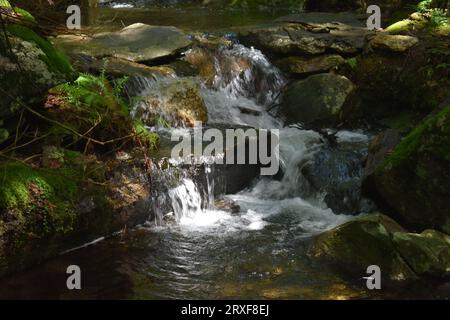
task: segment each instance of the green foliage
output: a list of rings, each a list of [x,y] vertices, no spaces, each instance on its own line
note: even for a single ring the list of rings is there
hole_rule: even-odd
[[[33,15],[29,12],[23,9],[16,7],[14,8],[14,12],[18,14],[21,18],[22,19],[26,22],[33,23],[31,24],[36,24],[37,22]]]
[[[447,16],[445,11],[441,9],[432,9],[430,12],[430,27],[435,28],[439,28],[437,27],[444,26],[450,24],[449,19],[449,17]]]
[[[134,123],[134,128],[135,132],[138,137],[143,143],[147,145],[150,150],[155,150],[158,148],[159,142],[160,139],[158,134],[153,132],[150,132],[144,125],[141,120],[135,120]]]
[[[418,3],[416,7],[417,11],[421,13],[425,13],[429,11],[431,9],[432,1],[433,0],[426,0]]]
[[[51,71],[58,72],[62,74],[67,76],[67,78],[72,78],[75,73],[67,57],[62,52],[58,50],[47,40],[43,38],[37,34],[32,30],[22,25],[13,24],[7,26],[7,30],[13,35],[18,37],[24,40],[33,42],[43,51],[45,55],[42,59],[48,66]]]
[[[0,7],[12,8],[11,7],[11,6],[8,0],[0,0]]]
[[[418,126],[395,148],[393,153],[385,162],[380,169],[381,170],[386,167],[392,167],[402,165],[407,160],[415,156],[419,152],[428,152],[434,155],[438,158],[446,159],[446,161],[450,161],[450,145],[449,141],[450,133],[450,105],[436,115],[428,117],[423,123]]]
[[[0,164],[0,207],[12,211],[16,214],[19,221],[24,222],[28,225],[31,231],[40,236],[52,233],[57,233],[64,234],[71,231],[73,226],[74,220],[76,215],[75,208],[78,195],[78,189],[76,180],[78,175],[72,170],[65,168],[54,170],[36,170],[26,165],[16,162],[7,162]]]
[[[357,68],[357,64],[358,62],[356,58],[354,57],[352,58],[350,58],[345,60],[345,64],[351,68],[349,69],[355,70]]]
[[[82,74],[72,83],[67,83],[59,86],[53,89],[64,95],[70,105],[77,108],[81,108],[95,112],[103,113],[110,110],[122,116],[128,117],[129,113],[128,105],[122,97],[121,94],[128,78],[126,77],[116,80],[114,87],[103,72],[100,76],[97,76],[89,74]]]

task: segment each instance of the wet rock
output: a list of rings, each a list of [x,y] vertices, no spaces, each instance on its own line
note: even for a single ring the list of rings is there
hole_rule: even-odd
[[[315,57],[310,58],[304,57],[295,57],[295,56],[282,59],[275,62],[276,65],[286,72],[293,74],[308,74],[312,73],[325,72],[330,70],[341,64],[346,60],[339,55],[322,55]]]
[[[395,147],[401,140],[399,130],[393,129],[387,129],[376,136],[372,140],[369,145],[367,159],[364,170],[362,187],[363,193],[367,196],[377,200],[378,203],[380,203],[379,197],[376,196],[376,190],[374,178],[374,174],[376,169],[392,152]]]
[[[393,243],[397,250],[417,275],[426,275],[438,278],[448,278],[450,275],[450,237],[435,230],[426,230],[420,234],[396,232],[393,233]]]
[[[309,184],[315,194],[320,193],[326,194],[324,200],[328,207],[332,209],[335,213],[348,214],[357,214],[366,209],[366,202],[361,195],[361,187],[364,162],[367,154],[367,140],[362,134],[360,139],[353,141],[346,141],[338,143],[334,148],[326,145],[314,154],[312,160],[302,166],[301,172]]]
[[[394,246],[392,240],[392,234],[396,232],[404,233],[406,231],[393,220],[386,216],[381,214],[373,214],[357,218],[322,234],[316,238],[308,253],[311,257],[322,259],[336,265],[347,273],[360,276],[366,274],[367,267],[371,265],[376,265],[380,267],[382,271],[382,276],[388,280],[417,280],[417,276]]]
[[[103,72],[114,77],[146,77],[150,78],[168,76],[172,76],[176,74],[171,67],[157,66],[151,67],[146,65],[133,62],[128,60],[112,57],[99,59],[85,54],[72,54],[70,57],[72,64],[76,69],[86,73],[91,73],[98,74]]]
[[[194,78],[185,78],[181,79],[170,79],[166,81],[158,81],[152,91],[145,97],[145,101],[136,108],[136,113],[146,124],[150,125],[161,124],[161,118],[172,126],[193,126],[195,121],[200,121],[205,124],[208,120],[208,116],[206,107],[200,92],[200,86]]]
[[[216,74],[215,65],[214,66],[215,60],[213,53],[207,49],[199,47],[194,47],[185,54],[184,60],[189,63],[197,69],[200,76],[205,80],[207,84],[212,85]]]
[[[322,234],[316,238],[309,251],[310,256],[325,259],[345,269],[351,273],[364,274],[366,268],[370,265],[378,265],[382,271],[382,275],[391,280],[415,280],[419,278],[425,278],[446,279],[450,274],[450,237],[435,230],[427,230],[419,234],[407,232],[393,220],[383,214],[370,214],[356,219]]]
[[[373,38],[369,43],[372,48],[377,49],[381,49],[394,52],[403,52],[409,49],[418,43],[418,38],[412,36],[400,35],[379,34]]]
[[[333,74],[319,74],[308,77],[304,80],[297,81],[293,83],[286,89],[281,106],[281,111],[286,115],[288,123],[293,123],[300,122],[306,124],[331,125],[336,124],[340,121],[342,114],[342,109],[348,96],[355,88],[354,84],[346,77]]]
[[[238,214],[240,211],[240,206],[233,201],[233,200],[226,198],[222,198],[220,199],[216,199],[214,203],[214,206],[218,209],[224,211],[229,212],[232,214]]]
[[[138,23],[126,27],[117,32],[95,35],[90,45],[94,46],[97,55],[108,55],[129,60],[136,62],[143,62],[150,63],[156,60],[174,56],[189,46],[191,42],[186,35],[180,30],[174,27],[156,26],[152,26]]]
[[[276,54],[291,55],[305,54],[307,55],[322,54],[326,52],[333,52],[341,54],[354,54],[360,51],[364,48],[366,41],[366,36],[373,33],[363,26],[361,22],[354,18],[341,19],[337,16],[335,22],[332,16],[326,15],[323,17],[318,14],[306,14],[292,15],[278,19],[281,25],[272,27],[240,32],[240,39],[244,44],[254,46],[260,49],[269,51]],[[345,22],[339,22],[341,20]]]
[[[69,52],[74,53],[83,53],[97,57],[114,57],[140,63],[154,64],[174,57],[191,45],[191,41],[185,33],[175,27],[167,26],[153,26],[140,23],[137,23],[126,27],[119,31],[97,34],[92,37],[79,37],[69,36],[59,37],[57,42]]]
[[[420,231],[430,228],[450,233],[450,217],[448,209],[450,205],[448,194],[450,183],[447,177],[450,175],[450,155],[449,151],[450,123],[450,105],[436,114],[428,117],[423,123],[418,126],[396,146],[392,154],[375,170],[375,182],[378,192],[390,207],[394,209],[402,223],[411,229]]]

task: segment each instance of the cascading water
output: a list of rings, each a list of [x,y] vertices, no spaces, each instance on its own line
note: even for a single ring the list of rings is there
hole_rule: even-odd
[[[286,81],[280,71],[270,63],[261,51],[234,43],[231,47],[220,46],[211,55],[214,71],[213,83],[201,83],[201,93],[208,110],[208,126],[225,125],[230,128],[241,126],[280,130],[280,163],[283,173],[282,179],[260,178],[252,187],[234,195],[225,196],[241,207],[239,216],[214,208],[215,185],[221,185],[214,169],[220,165],[215,165],[205,160],[203,164],[189,165],[178,163],[173,159],[169,160],[170,166],[163,172],[158,167],[155,171],[155,180],[161,180],[159,184],[162,188],[154,187],[154,204],[153,209],[157,225],[165,225],[168,221],[175,222],[181,227],[206,227],[215,232],[219,229],[224,231],[248,229],[253,230],[263,228],[273,216],[293,211],[299,218],[299,225],[306,236],[325,230],[345,221],[347,217],[335,215],[322,201],[324,195],[309,190],[308,182],[302,177],[301,170],[302,166],[312,159],[314,154],[323,144],[320,134],[310,131],[287,127],[283,128],[282,122],[267,111],[278,103],[279,95]],[[159,97],[164,105],[164,93],[158,90],[158,82],[139,79],[137,84],[142,86],[139,95],[144,97],[149,94]],[[190,129],[164,129],[165,135],[173,130],[184,130],[184,134],[192,134]],[[137,113],[142,104],[135,108],[134,113],[146,116],[143,112]],[[175,77],[165,77],[162,81],[174,81]],[[199,182],[199,171],[203,178]]]

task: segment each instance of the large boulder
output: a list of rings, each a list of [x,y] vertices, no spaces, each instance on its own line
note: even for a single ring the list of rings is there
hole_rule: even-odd
[[[390,280],[415,280],[422,277],[447,278],[450,274],[450,237],[434,230],[427,230],[420,234],[406,232],[402,227],[385,215],[379,214],[371,214],[353,220],[324,233],[316,238],[309,251],[310,256],[326,260],[342,268],[348,273],[359,275],[365,274],[367,267],[371,265],[379,265],[383,278]]]
[[[340,121],[343,108],[348,96],[354,91],[355,87],[353,83],[344,76],[332,74],[319,74],[308,77],[304,80],[297,81],[288,86],[284,94],[281,110],[286,116],[289,123],[293,123],[300,122],[306,124],[329,125],[337,124]]]
[[[96,34],[92,38],[75,36],[71,35],[58,37],[57,43],[63,47],[69,52],[74,53],[83,53],[94,56],[99,57],[111,56],[136,62],[152,64],[157,62],[164,61],[179,54],[185,49],[191,45],[191,41],[185,33],[175,27],[167,26],[153,26],[140,23],[136,23],[128,26],[119,31]]]
[[[413,230],[423,230],[429,228],[441,230],[450,234],[450,199],[448,195],[450,188],[450,182],[448,178],[450,174],[450,105],[436,114],[430,116],[407,136],[401,143],[397,145],[392,154],[375,170],[375,182],[378,192],[389,205],[397,212],[400,221]]]
[[[206,106],[200,92],[200,84],[193,78],[176,79],[170,78],[163,81],[159,81],[155,83],[155,87],[149,90],[148,94],[140,104],[135,109],[135,115],[149,125],[168,124],[172,126],[176,126],[189,127],[193,126],[195,121],[200,121],[205,124],[208,120],[208,116]]]
[[[340,267],[345,271],[351,274],[364,275],[368,266],[373,265],[378,265],[382,271],[382,275],[391,280],[397,280],[416,279],[417,277],[392,244],[392,233],[397,232],[405,232],[405,230],[393,220],[388,217],[381,214],[374,214],[357,218],[322,234],[315,240],[309,251],[309,255],[315,258],[326,260]]]

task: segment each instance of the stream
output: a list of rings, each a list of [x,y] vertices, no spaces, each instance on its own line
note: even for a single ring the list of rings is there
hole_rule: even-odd
[[[180,174],[178,169],[154,169],[155,181],[162,187],[153,190],[154,204],[146,223],[131,230],[62,255],[30,270],[0,280],[0,297],[14,298],[145,299],[359,299],[371,298],[417,297],[415,290],[401,291],[385,289],[379,292],[368,291],[364,278],[344,278],[329,266],[311,259],[307,253],[312,237],[347,221],[354,216],[335,212],[325,202],[326,194],[313,189],[301,169],[314,163],[314,156],[328,147],[320,133],[293,126],[286,127],[271,106],[276,105],[279,94],[286,82],[285,76],[258,50],[237,43],[215,56],[231,59],[245,58],[252,66],[242,74],[224,74],[217,70],[212,86],[201,85],[201,94],[207,106],[209,118],[206,127],[249,127],[279,130],[281,173],[274,177],[260,177],[251,180],[242,191],[222,195],[224,174],[217,165],[206,164],[197,167],[205,178],[202,184],[188,174]],[[113,14],[121,17],[116,20],[127,25],[136,22],[165,25],[173,25],[186,30],[218,31],[230,26],[268,22],[281,13],[268,12],[251,17],[225,13],[210,14],[201,10],[182,12],[174,8],[156,10],[123,8],[114,13],[111,8],[94,10],[90,15],[107,21]],[[366,153],[370,134],[362,131],[337,131],[337,144]],[[145,96],[146,92],[155,91],[159,81],[173,81],[177,79],[169,76],[157,81],[149,79],[134,79],[128,90],[136,95]],[[82,271],[82,290],[74,292],[66,290],[66,267],[72,264],[79,265]],[[151,128],[158,131],[167,144],[174,129],[192,135],[191,130],[180,128]],[[239,210],[232,213],[215,205],[218,198],[231,203]],[[242,108],[255,111],[242,114]],[[115,21],[110,28],[121,27]],[[346,169],[334,168],[346,175]],[[217,18],[229,15],[230,20]]]

